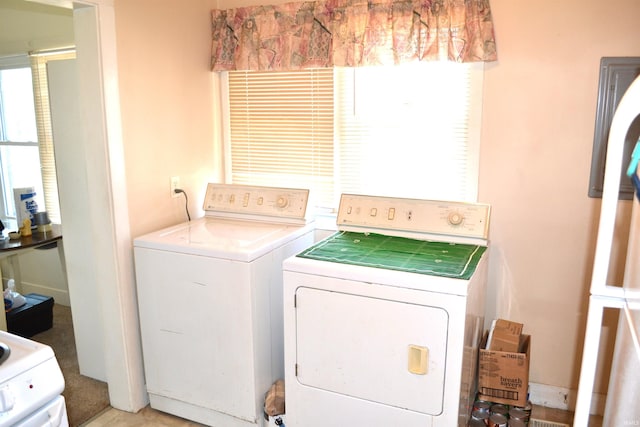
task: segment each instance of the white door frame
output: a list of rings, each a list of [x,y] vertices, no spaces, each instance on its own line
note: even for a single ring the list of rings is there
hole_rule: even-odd
[[[117,65],[114,0],[81,0],[77,1],[63,0],[35,0],[42,3],[64,7],[73,7],[74,31],[78,56],[78,67],[81,98],[80,105],[83,110],[83,124],[92,124],[83,128],[85,145],[87,177],[89,190],[90,228],[87,232],[87,244],[92,245],[98,259],[95,284],[100,300],[97,315],[103,318],[103,330],[95,332],[104,336],[104,362],[111,406],[126,411],[135,412],[149,404],[145,386],[133,262],[132,239],[130,230],[121,123]]]

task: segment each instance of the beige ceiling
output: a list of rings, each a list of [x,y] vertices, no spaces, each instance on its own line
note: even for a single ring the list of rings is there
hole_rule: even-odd
[[[74,46],[72,10],[64,8],[40,4],[24,0],[0,0],[0,57],[13,56],[34,51]]]

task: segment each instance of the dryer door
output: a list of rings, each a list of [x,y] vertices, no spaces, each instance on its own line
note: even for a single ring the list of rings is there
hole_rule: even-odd
[[[374,402],[431,415],[437,415],[443,412],[443,403],[448,323],[448,313],[442,308],[310,288],[300,287],[296,293],[296,338],[297,380],[304,385]]]

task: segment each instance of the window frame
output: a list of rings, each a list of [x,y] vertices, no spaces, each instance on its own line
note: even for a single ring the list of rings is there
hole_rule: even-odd
[[[5,185],[10,185],[5,182],[5,175],[1,162],[0,164],[0,187],[2,190],[2,194],[0,197],[0,216],[9,223],[16,221],[16,214],[13,200],[7,200],[5,192]],[[0,58],[0,70],[23,69],[29,69],[32,73],[29,55],[25,54]],[[35,147],[38,151],[39,141],[16,141],[0,138],[0,146],[5,147],[20,147],[18,148]],[[40,184],[39,188],[42,188],[42,178],[40,175]],[[11,214],[10,209],[14,205],[13,215]],[[35,118],[35,110],[34,115]]]
[[[469,100],[468,136],[466,141],[468,153],[468,160],[466,166],[468,168],[467,175],[474,177],[469,183],[469,187],[464,198],[450,199],[466,202],[477,202],[478,195],[479,165],[482,111],[482,99],[484,72],[484,62],[464,64],[469,67],[469,78],[470,84],[467,96]],[[222,107],[221,111],[223,138],[224,178],[226,183],[232,183],[232,165],[230,117],[229,82],[228,72],[221,72],[221,80],[220,91]],[[334,198],[337,202],[342,191],[337,171],[339,159],[336,153],[339,149],[339,144],[334,134],[334,163],[336,163],[334,173],[336,181],[334,185]],[[336,98],[335,91],[337,83],[334,81],[334,103]],[[329,211],[335,212],[337,205],[331,207]],[[334,121],[334,126],[337,126],[337,117]],[[327,212],[323,208],[322,212]]]
[[[31,72],[34,102],[34,117],[36,124],[36,141],[0,141],[0,145],[5,146],[28,147],[36,147],[40,167],[39,184],[35,186],[37,193],[36,197],[40,202],[39,210],[46,209],[50,220],[54,223],[61,223],[58,193],[52,130],[48,96],[48,85],[46,73],[46,63],[51,60],[68,59],[75,58],[75,47],[64,48],[0,58],[0,69],[28,68]],[[0,215],[12,225],[16,222],[15,209],[13,216],[9,210],[14,204],[13,199],[6,201],[4,175],[0,166],[0,184],[3,191],[0,200]]]
[[[48,78],[46,71],[48,62],[59,60],[76,59],[76,52],[74,46],[32,53],[30,59],[33,77],[34,91],[34,100],[38,138],[43,195],[49,218],[52,223],[61,223],[61,215],[58,188],[54,143],[53,128],[50,108]]]

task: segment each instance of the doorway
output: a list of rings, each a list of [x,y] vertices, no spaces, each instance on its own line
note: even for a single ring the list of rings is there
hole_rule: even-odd
[[[130,232],[125,178],[120,174],[124,163],[120,124],[114,8],[112,0],[90,0],[74,2],[67,0],[33,0],[41,3],[73,9],[74,32],[78,56],[77,63],[79,103],[81,113],[79,142],[84,154],[79,160],[86,171],[86,221],[84,227],[74,227],[72,220],[67,230],[63,230],[66,249],[69,244],[90,245],[94,254],[93,277],[89,284],[74,282],[72,269],[68,268],[71,305],[77,335],[91,334],[103,343],[90,357],[92,362],[103,363],[111,406],[125,411],[134,412],[147,405],[148,399],[144,385]],[[90,300],[74,298],[74,294],[88,291],[91,296]],[[100,325],[83,329],[87,325],[94,325],[97,316],[101,320]],[[77,260],[67,257],[67,266],[73,266]],[[76,341],[82,346],[84,341],[80,336]]]

